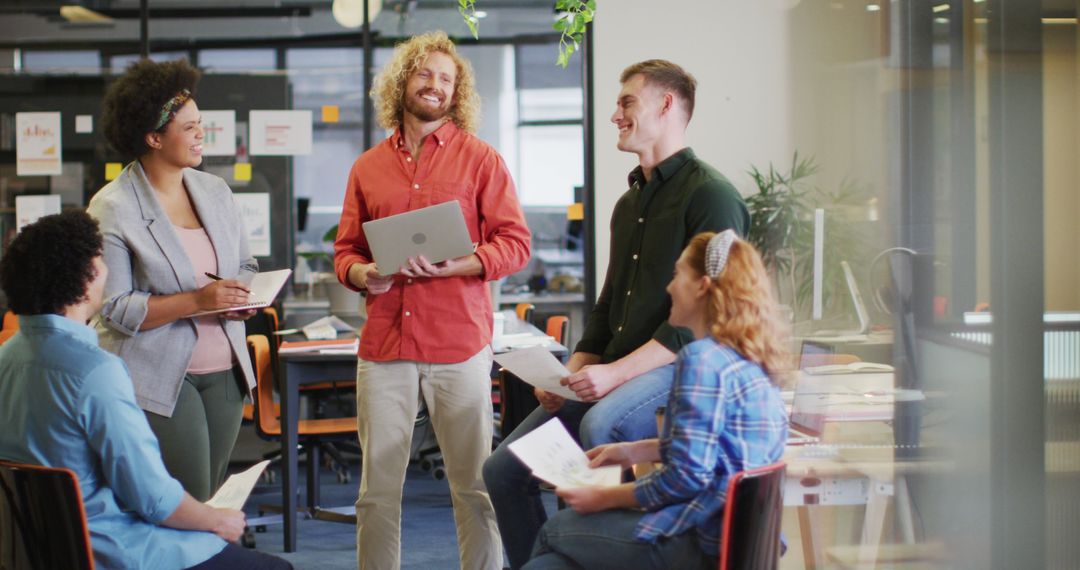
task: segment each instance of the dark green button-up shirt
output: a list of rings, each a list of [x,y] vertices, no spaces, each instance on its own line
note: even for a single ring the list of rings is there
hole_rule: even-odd
[[[700,232],[733,229],[743,237],[750,224],[749,213],[743,200],[730,182],[720,173],[699,159],[690,148],[686,148],[657,164],[650,182],[646,182],[641,166],[629,174],[630,189],[618,200],[610,224],[611,240],[609,265],[604,285],[575,351],[600,355],[605,363],[619,360],[653,338],[675,353],[693,339],[689,330],[672,326],[667,322],[672,302],[665,290],[673,275],[674,265],[691,238]]]

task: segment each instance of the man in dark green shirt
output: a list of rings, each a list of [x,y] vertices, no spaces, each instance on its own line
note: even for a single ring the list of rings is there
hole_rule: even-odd
[[[685,144],[685,132],[693,111],[696,80],[679,66],[663,60],[649,60],[629,66],[620,77],[622,88],[611,120],[618,128],[618,149],[638,155],[640,165],[629,174],[629,189],[616,204],[611,221],[611,244],[609,265],[603,289],[586,325],[586,331],[566,366],[572,373],[565,381],[585,403],[568,401],[538,389],[539,407],[512,432],[485,463],[484,478],[495,508],[501,534],[513,568],[521,567],[528,559],[536,536],[546,518],[536,482],[508,449],[508,444],[554,417],[559,417],[571,432],[577,432],[585,449],[606,443],[658,437],[653,411],[667,400],[672,381],[675,354],[692,339],[689,331],[668,324],[671,301],[665,289],[673,274],[675,262],[690,239],[700,232],[733,229],[744,236],[750,222],[747,208],[735,188],[720,173],[696,157]]]

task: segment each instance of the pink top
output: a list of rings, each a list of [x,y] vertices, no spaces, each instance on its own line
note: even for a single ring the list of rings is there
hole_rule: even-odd
[[[197,374],[204,374],[224,371],[232,368],[234,361],[230,344],[219,317],[216,314],[193,318],[197,328],[197,340],[186,372]],[[201,288],[213,281],[206,276],[207,272],[215,274],[218,270],[215,250],[204,228],[189,229],[173,226],[194,269],[196,285]]]

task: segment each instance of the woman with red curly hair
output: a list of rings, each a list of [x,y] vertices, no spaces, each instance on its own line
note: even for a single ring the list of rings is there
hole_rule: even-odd
[[[716,568],[725,492],[729,477],[737,472],[774,463],[783,453],[788,421],[775,381],[785,364],[784,336],[763,264],[753,247],[730,230],[717,234],[709,232],[695,235],[675,265],[675,275],[667,289],[672,299],[671,324],[690,328],[696,340],[679,351],[674,380],[659,439],[603,445],[588,451],[592,466],[617,465],[627,468],[639,462],[662,462],[660,469],[634,482],[612,487],[559,488],[556,493],[574,509],[561,511],[544,525],[526,569],[563,568]]]

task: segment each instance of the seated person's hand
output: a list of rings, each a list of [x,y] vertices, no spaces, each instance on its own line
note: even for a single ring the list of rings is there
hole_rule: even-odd
[[[244,513],[238,510],[214,508],[216,519],[212,527],[212,531],[221,538],[229,542],[237,542],[243,534],[246,524],[246,519]]]
[[[569,386],[585,402],[597,401],[619,385],[618,380],[611,365],[601,364],[585,366],[575,373],[563,379],[561,384]]]
[[[610,465],[618,465],[623,469],[629,469],[637,462],[632,453],[633,449],[632,445],[627,442],[600,445],[585,452],[590,461],[589,467],[595,468]]]
[[[603,493],[603,489],[598,487],[588,487],[566,488],[560,487],[555,490],[557,496],[561,499],[576,512],[580,514],[590,514],[608,509]]]
[[[565,398],[538,388],[534,388],[534,393],[542,408],[550,414],[553,414],[559,410],[563,405]]]

